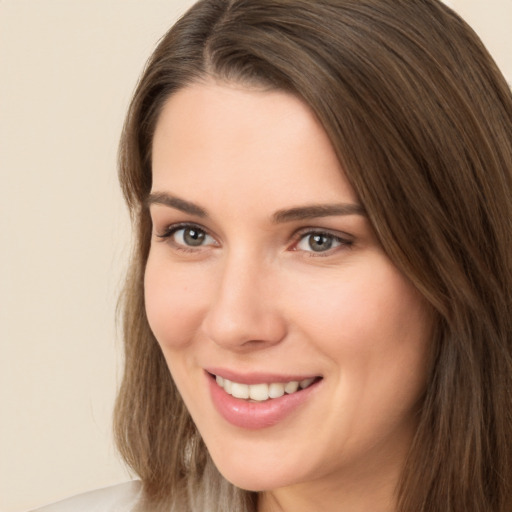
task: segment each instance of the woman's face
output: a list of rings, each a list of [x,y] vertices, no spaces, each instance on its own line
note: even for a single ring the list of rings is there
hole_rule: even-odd
[[[153,185],[149,203],[154,228],[145,277],[145,297],[149,324],[160,345],[175,382],[219,470],[234,484],[250,490],[268,490],[381,476],[383,481],[396,477],[415,429],[418,407],[425,385],[431,319],[424,301],[384,253],[355,194],[343,172],[325,133],[310,109],[292,94],[255,90],[234,85],[194,84],[173,95],[167,102],[157,124],[153,147]]]

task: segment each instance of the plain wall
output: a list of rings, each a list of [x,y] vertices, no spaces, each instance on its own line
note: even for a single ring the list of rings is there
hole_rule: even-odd
[[[116,150],[126,106],[146,59],[160,37],[193,0],[0,0],[0,230],[1,236],[0,273],[0,512],[18,512],[93,488],[114,484],[131,478],[115,453],[111,436],[111,411],[121,367],[121,346],[115,328],[115,307],[130,244],[128,219],[117,184],[116,169]],[[455,0],[448,2],[468,20],[485,41],[511,83],[512,79],[512,2],[508,0]]]
[[[114,321],[116,303],[130,245],[128,217],[116,181],[116,151],[124,115],[138,77],[157,41],[192,0],[5,0],[0,3],[0,230],[1,234],[0,273],[0,512],[21,511],[93,488],[109,485],[130,479],[113,448],[111,433],[111,410],[121,367],[121,351]]]

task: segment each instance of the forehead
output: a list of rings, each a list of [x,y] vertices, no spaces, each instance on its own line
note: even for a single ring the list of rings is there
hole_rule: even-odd
[[[200,201],[213,187],[221,197],[235,191],[239,197],[251,197],[261,194],[268,198],[288,197],[296,202],[355,200],[355,195],[345,177],[330,141],[319,121],[308,106],[296,96],[285,92],[250,89],[231,84],[200,83],[192,85],[179,91],[168,99],[159,118],[154,135],[152,157],[153,191],[172,191],[178,194],[188,193]]]

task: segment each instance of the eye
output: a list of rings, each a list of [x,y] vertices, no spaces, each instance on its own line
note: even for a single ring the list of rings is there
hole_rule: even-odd
[[[195,247],[203,245],[212,238],[202,230],[195,227],[189,227],[187,228],[183,228],[176,230],[173,234],[174,241],[179,244],[189,246]]]
[[[175,246],[184,250],[188,249],[199,248],[205,246],[217,245],[216,240],[203,229],[197,226],[188,224],[187,225],[179,224],[181,225],[170,226],[165,233],[156,236],[164,240],[168,240]]]
[[[348,246],[352,245],[352,241],[340,237],[330,233],[320,232],[307,232],[309,233],[302,234],[298,242],[295,247],[296,250],[299,250],[312,253],[324,253],[342,246]]]

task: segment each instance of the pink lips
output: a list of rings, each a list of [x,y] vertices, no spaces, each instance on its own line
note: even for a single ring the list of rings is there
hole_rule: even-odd
[[[215,372],[209,369],[205,374],[207,379],[213,404],[222,417],[232,425],[247,429],[259,429],[273,426],[281,421],[306,402],[319,386],[321,379],[315,382],[307,388],[291,394],[286,394],[280,397],[260,402],[253,402],[233,397],[217,384],[212,374],[218,375],[236,382],[248,384],[255,384],[265,382],[287,382],[291,380],[302,380],[307,377],[279,377],[275,375],[235,375],[224,370]]]

